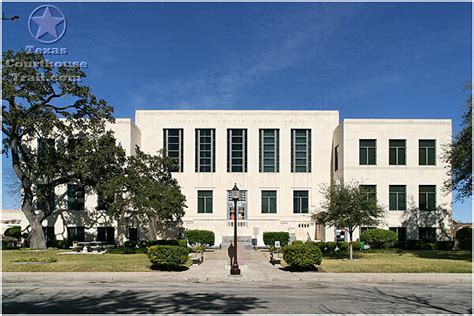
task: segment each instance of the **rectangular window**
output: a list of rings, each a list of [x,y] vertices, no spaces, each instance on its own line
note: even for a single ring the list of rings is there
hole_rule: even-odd
[[[360,140],[359,141],[359,157],[360,165],[376,165],[376,140],[372,140],[362,139]]]
[[[389,140],[389,165],[405,165],[406,163],[406,140]]]
[[[419,239],[422,240],[427,243],[435,243],[437,239],[436,232],[436,228],[430,227],[419,227]]]
[[[46,242],[51,242],[56,240],[55,230],[54,226],[45,226],[47,227],[43,227],[43,230],[46,238]]]
[[[308,199],[309,192],[307,191],[294,191],[293,194],[293,212],[296,213],[308,213],[309,197]]]
[[[291,172],[311,172],[311,129],[291,129]]]
[[[215,129],[195,129],[195,172],[215,172]]]
[[[277,191],[266,191],[266,190],[261,192],[261,212],[264,213],[277,213]]]
[[[36,206],[37,210],[41,210],[46,211],[47,203],[48,201],[50,206],[52,212],[55,208],[55,194],[54,189],[50,189],[52,190],[48,192],[48,190],[46,186],[42,184],[38,184],[36,187]]]
[[[97,227],[97,241],[105,242],[108,244],[114,244],[115,240],[114,238],[115,236],[115,228],[113,227]]]
[[[97,209],[100,210],[107,210],[109,207],[113,202],[113,198],[109,197],[105,197],[103,194],[99,193],[97,195]]]
[[[228,142],[227,151],[227,172],[247,172],[247,129],[227,129],[227,144]]]
[[[67,227],[68,241],[70,245],[73,241],[81,242],[84,242],[85,240],[85,227]]]
[[[85,190],[83,185],[75,184],[68,184],[67,186],[68,210],[79,211],[84,210],[85,198]]]
[[[360,185],[360,187],[361,191],[365,193],[367,195],[367,199],[372,199],[375,201],[377,201],[376,192],[376,185]]]
[[[390,185],[389,188],[389,210],[397,211],[401,211],[406,210],[406,186],[404,185]]]
[[[436,165],[436,141],[434,140],[419,140],[419,165]]]
[[[209,190],[205,190],[207,191],[198,191],[198,213],[212,213],[213,211],[213,192]]]
[[[173,172],[183,172],[184,168],[183,167],[184,162],[183,155],[183,148],[184,144],[183,140],[184,136],[183,129],[164,129],[164,146],[167,156],[173,158],[174,164],[171,170]]]
[[[130,241],[137,242],[139,241],[138,234],[138,228],[128,228],[128,240]]]
[[[390,227],[389,230],[397,233],[398,237],[398,241],[403,242],[407,241],[406,240],[406,227]]]
[[[259,172],[279,172],[279,129],[260,129],[259,134]]]
[[[422,210],[431,211],[435,209],[436,207],[436,186],[434,185],[420,185],[419,188],[419,209]]]
[[[339,167],[339,145],[337,145],[334,150],[334,170],[337,171]]]

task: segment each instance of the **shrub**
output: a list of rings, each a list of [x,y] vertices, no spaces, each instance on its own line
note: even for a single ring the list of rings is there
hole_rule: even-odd
[[[168,240],[149,240],[147,243],[147,247],[159,245],[174,246],[178,246],[179,244],[177,240],[175,239],[172,239]]]
[[[108,249],[106,253],[109,254],[133,254],[138,253],[139,249],[135,248],[123,247],[116,247],[118,248],[114,248]]]
[[[349,243],[346,241],[339,241],[341,242],[337,242],[337,247],[341,252],[345,252],[349,250]]]
[[[187,241],[184,239],[179,239],[178,241],[178,245],[181,247],[187,248]]]
[[[437,241],[435,245],[435,249],[438,250],[452,250],[454,245],[453,241],[449,240],[445,240],[443,241]]]
[[[124,243],[124,247],[129,248],[136,248],[137,244],[136,242],[132,241],[127,241]]]
[[[320,250],[315,243],[311,242],[307,242],[307,243],[287,245],[288,246],[283,247],[283,258],[288,265],[295,269],[302,270],[311,269],[316,265],[320,265],[322,261],[322,254]]]
[[[19,240],[21,237],[21,227],[19,226],[13,226],[5,230],[4,235],[6,236],[13,237]]]
[[[356,250],[360,250],[361,246],[361,243],[358,241],[353,241],[352,244],[354,252]]]
[[[158,245],[156,246],[152,246],[148,248],[148,256],[150,260],[153,265],[158,266],[177,267],[187,262],[188,258],[188,251],[184,247],[174,246]]]
[[[389,230],[379,229],[370,229],[363,232],[360,237],[361,240],[369,244],[371,248],[375,248],[376,249],[394,247],[398,241],[398,237],[397,233]]]
[[[291,243],[293,245],[299,244],[300,245],[304,243],[304,242],[300,240],[296,240]]]
[[[424,248],[424,242],[421,240],[407,240],[406,244],[405,245],[405,249],[408,250],[420,250]]]
[[[470,227],[464,227],[462,228],[456,232],[456,237],[458,241],[458,246],[463,250],[472,250],[472,228]]]
[[[326,243],[321,241],[317,242],[315,242],[315,245],[319,247],[318,248],[322,251],[320,252],[324,252],[326,248]]]
[[[326,242],[326,249],[325,249],[327,253],[330,253],[334,252],[337,246],[337,243],[336,242],[328,241],[330,242]]]
[[[263,238],[264,244],[270,247],[274,246],[275,245],[275,241],[280,241],[280,246],[283,247],[289,244],[289,233],[287,232],[280,231],[278,232],[264,232],[263,234]]]
[[[214,232],[207,230],[199,230],[195,229],[197,230],[187,230],[186,233],[186,237],[190,245],[195,245],[197,244],[213,246],[215,242],[215,236]]]

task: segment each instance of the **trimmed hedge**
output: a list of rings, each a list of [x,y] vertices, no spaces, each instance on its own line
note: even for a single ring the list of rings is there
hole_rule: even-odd
[[[282,248],[283,252],[283,258],[285,261],[291,268],[301,270],[313,269],[315,265],[320,265],[322,261],[322,254],[320,249],[315,243],[311,242],[307,242],[302,244],[296,243],[298,244],[287,245]]]
[[[148,256],[152,264],[156,266],[178,267],[182,265],[187,262],[188,258],[188,253],[187,249],[183,247],[177,246],[155,245],[157,246],[152,246],[148,248]]]
[[[321,241],[317,242],[314,242],[317,247],[318,245],[318,248],[322,251],[320,252],[324,252],[326,248],[326,243]]]
[[[464,227],[462,228],[456,232],[456,238],[458,241],[458,246],[463,250],[472,250],[472,228],[470,227]]]
[[[358,250],[362,250],[359,248],[361,247],[361,243],[358,241],[354,241],[352,242],[353,248],[354,251]]]
[[[289,244],[289,233],[287,232],[280,231],[278,232],[264,232],[263,235],[263,240],[265,245],[270,247],[274,247],[275,243],[275,241],[280,241],[280,246],[283,247]]]
[[[330,241],[326,242],[326,247],[325,251],[328,253],[330,253],[334,252],[337,246],[337,243],[335,242]]]
[[[394,247],[398,241],[398,237],[397,233],[389,230],[374,228],[376,229],[371,229],[364,231],[361,235],[359,239],[369,244],[371,248],[377,249]]]
[[[303,244],[304,242],[300,240],[296,240],[291,243],[292,245],[299,244]]]
[[[179,247],[180,246],[186,248],[187,248],[187,241],[185,239],[182,239],[178,240]]]
[[[337,251],[345,252],[349,251],[349,242],[345,241],[340,241],[338,242],[337,243],[337,247],[339,250]]]
[[[124,243],[124,247],[129,248],[135,248],[137,245],[137,243],[133,241],[127,241]]]
[[[213,246],[215,242],[215,236],[214,232],[207,230],[199,230],[195,229],[197,230],[187,230],[185,234],[189,244],[194,245],[198,244],[205,245]]]
[[[437,241],[435,245],[435,249],[438,250],[452,250],[454,246],[454,242],[450,240],[446,240],[444,241]]]

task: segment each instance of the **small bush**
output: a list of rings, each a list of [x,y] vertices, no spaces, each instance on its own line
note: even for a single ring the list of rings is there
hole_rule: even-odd
[[[340,252],[347,252],[349,249],[349,243],[346,241],[339,241],[341,242],[337,242],[337,248],[338,248]]]
[[[197,244],[213,246],[215,242],[215,236],[214,232],[207,230],[199,230],[195,229],[197,230],[187,230],[186,233],[186,237],[190,245],[195,245]]]
[[[264,232],[263,235],[263,240],[265,245],[271,247],[275,245],[275,241],[280,241],[280,246],[283,247],[289,244],[289,233],[287,232],[280,231],[278,232]]]
[[[160,245],[173,246],[178,246],[179,244],[177,240],[175,239],[172,239],[168,240],[151,240],[147,241],[147,243],[148,247],[153,246]]]
[[[136,248],[137,244],[136,242],[132,241],[127,241],[124,243],[124,247],[129,248]]]
[[[312,242],[307,242],[307,243],[287,245],[288,246],[283,247],[283,258],[285,261],[291,268],[299,270],[305,270],[314,268],[315,265],[320,265],[322,261],[322,254],[319,248]]]
[[[187,248],[187,241],[184,239],[179,239],[178,241],[178,245],[181,247]]]
[[[317,242],[315,242],[315,245],[319,247],[318,248],[322,251],[320,252],[324,252],[326,249],[326,243],[321,241]]]
[[[398,241],[398,237],[397,233],[389,230],[379,229],[370,229],[363,232],[360,237],[361,240],[369,244],[371,248],[377,249],[394,247]]]
[[[156,245],[158,246],[152,246],[148,248],[148,256],[152,264],[156,266],[162,266],[171,267],[175,268],[180,266],[187,262],[188,258],[188,251],[184,247],[174,246]]]
[[[454,245],[453,241],[449,240],[445,240],[443,241],[437,241],[435,245],[435,249],[438,250],[452,250]]]
[[[300,240],[296,240],[291,243],[293,245],[300,245],[304,243],[304,242]]]
[[[462,228],[456,232],[456,237],[458,241],[458,246],[463,250],[472,250],[472,228],[470,227],[464,227]]]
[[[326,249],[325,249],[327,253],[331,253],[334,252],[337,246],[337,243],[335,242],[330,241],[326,242]]]
[[[422,250],[425,246],[424,247],[424,242],[421,240],[407,240],[407,241],[405,244],[405,249],[408,250]]]
[[[362,250],[360,249],[361,247],[361,243],[358,241],[353,241],[352,243],[353,249],[354,251],[358,250]]]

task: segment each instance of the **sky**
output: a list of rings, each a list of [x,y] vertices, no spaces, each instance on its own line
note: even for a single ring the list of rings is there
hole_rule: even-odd
[[[135,109],[338,109],[342,118],[452,118],[454,132],[458,131],[464,104],[468,96],[463,86],[471,79],[471,3],[54,3],[66,17],[66,31],[59,41],[52,44],[41,43],[32,36],[28,28],[28,16],[42,3],[2,3],[5,16],[18,15],[20,19],[3,23],[2,49],[20,50],[31,44],[38,48],[67,48],[67,55],[46,57],[53,61],[83,61],[87,63],[85,84],[91,86],[95,95],[106,100],[115,107],[115,116],[134,118]],[[10,185],[10,160],[3,155],[3,209],[19,208],[19,192]],[[471,200],[454,204],[454,219],[471,222]],[[63,26],[58,24],[59,33]]]

